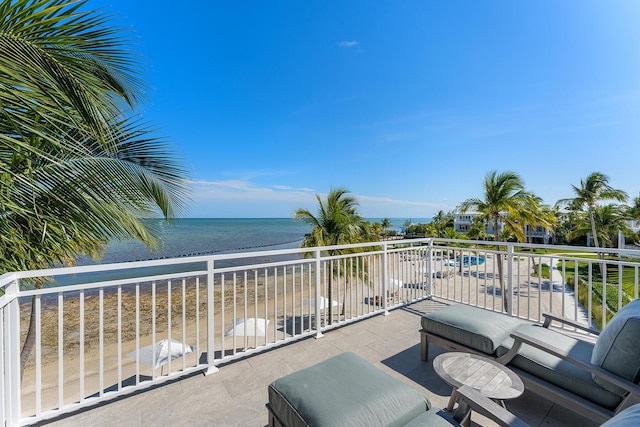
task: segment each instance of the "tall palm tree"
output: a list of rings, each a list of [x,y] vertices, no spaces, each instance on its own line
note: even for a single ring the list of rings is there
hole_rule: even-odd
[[[609,200],[614,200],[625,203],[628,198],[627,193],[621,190],[612,188],[609,184],[609,177],[599,172],[593,172],[584,180],[580,180],[580,186],[571,185],[575,194],[574,198],[561,199],[556,203],[560,206],[567,206],[582,209],[586,208],[588,215],[592,234],[595,248],[600,248],[594,213],[594,209],[600,201]],[[598,253],[599,258],[603,259],[603,254]]]
[[[481,218],[492,223],[494,234],[493,238],[496,243],[496,251],[500,250],[501,223],[506,232],[513,234],[520,241],[524,240],[524,232],[522,219],[526,217],[533,221],[536,197],[525,189],[523,181],[519,175],[510,171],[500,173],[493,171],[487,174],[484,179],[484,198],[469,198],[462,202],[459,209],[463,214],[472,209],[478,212]],[[496,255],[500,285],[505,309],[508,310],[509,302],[505,291],[502,256]]]
[[[331,246],[356,243],[368,240],[368,228],[357,210],[358,203],[355,197],[349,195],[349,191],[343,188],[332,188],[324,201],[317,193],[318,211],[315,215],[307,209],[299,208],[294,211],[293,218],[308,224],[312,227],[311,231],[302,242],[301,247]],[[329,324],[333,319],[332,303],[333,299],[333,270],[329,273],[328,296],[328,310]],[[326,252],[331,256],[342,254],[347,251],[336,249],[330,249]]]
[[[0,4],[0,157],[0,254],[1,272],[42,268],[59,263],[70,264],[80,254],[98,255],[102,246],[110,239],[139,239],[151,247],[155,244],[154,230],[146,228],[139,218],[161,214],[167,219],[180,213],[188,196],[186,169],[165,140],[152,136],[150,128],[136,119],[133,110],[144,94],[145,86],[140,78],[135,54],[127,48],[127,40],[120,29],[109,25],[109,17],[103,13],[84,10],[85,1],[59,0],[2,0]],[[33,346],[33,317],[21,355],[23,369]]]

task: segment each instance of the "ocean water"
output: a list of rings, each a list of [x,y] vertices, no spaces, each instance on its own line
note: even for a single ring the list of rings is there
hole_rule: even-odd
[[[135,241],[115,241],[110,243],[99,262],[104,264],[122,262],[180,257],[198,255],[280,249],[299,247],[305,235],[310,231],[309,225],[287,218],[251,219],[219,219],[178,219],[168,223],[162,220],[147,220],[147,224],[157,231],[159,247],[156,251],[151,251],[142,243]],[[77,261],[79,265],[96,263],[85,257]]]
[[[178,219],[168,223],[160,219],[148,220],[148,225],[156,230],[159,246],[156,251],[152,251],[138,241],[114,241],[109,243],[101,259],[95,260],[88,257],[82,257],[77,260],[76,265],[88,265],[117,263],[146,260],[152,260],[213,254],[251,252],[265,250],[299,248],[305,236],[311,228],[305,223],[288,218],[209,219]],[[84,273],[65,276],[56,276],[48,286],[61,286],[144,276],[150,274],[162,274],[205,269],[201,262],[186,264],[93,273]],[[260,258],[254,259],[221,261],[217,265],[221,267],[260,262]],[[392,219],[392,229],[400,230],[407,219]],[[273,261],[284,260],[287,256],[270,257]],[[381,221],[380,218],[367,219],[373,221]]]
[[[206,218],[202,219],[178,219],[168,223],[160,219],[148,220],[148,225],[157,231],[159,246],[158,251],[151,251],[142,243],[135,241],[114,241],[108,245],[102,258],[97,262],[103,264],[210,254],[227,253],[294,248],[299,247],[305,235],[310,232],[310,227],[305,223],[288,218],[246,218],[238,219]],[[406,219],[402,218],[394,218],[391,229],[400,230]],[[79,258],[78,265],[96,264],[96,261],[87,258]],[[368,221],[381,221],[381,218],[372,218]]]

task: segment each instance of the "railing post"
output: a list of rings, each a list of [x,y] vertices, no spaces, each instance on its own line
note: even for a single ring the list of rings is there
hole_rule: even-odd
[[[5,341],[5,337],[7,333],[7,326],[4,306],[0,318],[0,425],[4,426],[8,425],[7,420],[7,413],[8,407],[7,403],[9,394],[9,389],[6,380],[5,372],[10,371],[5,355],[5,347],[6,349]]]
[[[220,370],[214,365],[215,355],[215,345],[214,302],[214,260],[210,258],[207,262],[207,365],[208,365],[205,375],[209,375],[217,372]],[[222,349],[223,353],[224,355],[224,349]]]
[[[388,300],[388,295],[387,293],[389,288],[388,283],[389,285],[388,262],[388,246],[385,242],[383,245],[383,257],[382,270],[383,268],[382,274],[383,278],[382,279],[382,294],[380,297],[383,302],[384,315],[389,315],[387,302]]]
[[[20,314],[18,298],[19,288],[19,283],[16,278],[12,283],[5,288],[5,296],[12,299],[4,308],[4,356],[5,362],[4,366],[5,396],[4,408],[6,425],[16,425],[20,419],[21,415],[20,357]],[[36,314],[32,312],[32,317]]]
[[[507,243],[507,257],[508,261],[507,272],[508,275],[507,280],[507,287],[506,291],[507,295],[507,313],[511,316],[513,316],[514,309],[513,304],[513,273],[514,251],[514,245],[511,243]]]
[[[432,267],[433,263],[433,238],[429,239],[427,254],[427,279],[428,293],[427,298],[431,299],[433,296],[432,284],[433,282],[433,271]]]
[[[321,279],[321,251],[318,249],[316,249],[315,254],[315,323],[316,333],[315,338],[321,338],[323,335],[321,331],[321,285],[320,287]],[[328,304],[332,304],[334,301],[328,301]]]

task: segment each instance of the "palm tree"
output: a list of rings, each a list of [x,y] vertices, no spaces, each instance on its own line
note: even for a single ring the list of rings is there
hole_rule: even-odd
[[[468,229],[466,234],[468,239],[475,240],[482,240],[489,236],[486,231],[486,225],[484,220],[480,217],[473,217],[469,228]]]
[[[554,232],[556,243],[561,244],[570,244],[572,240],[570,237],[571,232],[574,228],[578,217],[582,212],[578,210],[570,208],[565,212],[561,212],[557,203],[554,209],[556,220],[556,224]]]
[[[633,227],[637,227],[640,223],[640,196],[632,198],[632,204],[626,207],[625,214],[626,218],[633,224]],[[637,242],[638,235],[631,230],[630,230],[632,235]]]
[[[386,234],[387,229],[389,229],[392,225],[392,220],[386,217],[382,219],[381,225],[383,229],[383,230]]]
[[[618,205],[610,204],[608,205],[596,205],[593,209],[593,217],[596,227],[597,236],[603,247],[611,247],[613,240],[618,234],[618,232],[628,233],[631,231],[627,225],[626,221],[625,208]],[[570,234],[571,237],[582,236],[592,232],[591,219],[586,212],[579,216],[575,227]]]
[[[584,180],[580,180],[580,186],[571,185],[575,194],[574,198],[561,199],[556,204],[560,206],[568,206],[574,208],[582,209],[586,208],[588,215],[595,248],[600,248],[594,213],[594,209],[600,201],[607,200],[614,200],[622,202],[626,202],[628,196],[624,191],[612,188],[608,183],[609,177],[599,172],[593,172]],[[598,253],[598,258],[604,259],[603,253]]]
[[[318,210],[316,215],[307,209],[299,208],[294,211],[293,218],[306,223],[312,227],[311,232],[307,235],[300,246],[304,248],[323,246],[331,246],[356,243],[369,240],[368,230],[363,219],[357,211],[357,200],[352,196],[348,195],[349,191],[343,188],[332,188],[324,201],[316,193],[316,198],[318,202]],[[332,305],[333,297],[333,271],[329,273],[328,296],[328,310],[329,324],[333,319]],[[347,251],[338,249],[330,249],[326,252],[331,256],[347,253]]]
[[[374,223],[367,222],[366,224],[369,229],[369,231],[372,236],[374,240],[383,240],[384,238],[385,233],[382,224],[378,222],[372,222]]]
[[[79,254],[99,255],[101,247],[110,239],[139,239],[151,247],[155,244],[154,233],[141,222],[140,217],[162,215],[169,219],[182,211],[188,194],[185,168],[164,140],[152,136],[149,127],[135,119],[133,110],[144,93],[145,86],[140,79],[134,54],[128,50],[119,28],[108,26],[109,18],[104,13],[82,10],[86,2],[67,0],[3,0],[0,4],[0,112],[0,167],[2,184],[0,190],[0,266],[2,272],[49,267],[58,263],[71,264]],[[32,316],[21,358],[23,369],[34,343],[34,320]],[[42,287],[41,281],[31,286]]]
[[[431,223],[434,225],[436,232],[436,237],[444,237],[444,230],[448,227],[452,227],[453,217],[452,213],[446,213],[441,209],[432,219]]]
[[[430,222],[426,224],[420,224],[420,228],[422,229],[424,233],[424,237],[438,237],[438,230],[436,226],[431,222]]]
[[[531,228],[540,226],[541,227],[548,231],[553,231],[554,228],[557,222],[557,217],[552,207],[548,205],[543,204],[539,198],[538,201],[533,203],[534,210],[532,218],[526,218],[536,222],[527,223],[526,225],[530,226]],[[532,243],[532,233],[530,233],[528,243]]]
[[[463,214],[472,209],[478,212],[481,219],[492,223],[494,234],[493,239],[496,243],[496,251],[500,250],[499,244],[501,232],[500,224],[502,224],[506,232],[513,234],[519,240],[524,240],[524,232],[522,219],[526,217],[533,221],[534,203],[537,199],[533,194],[527,191],[520,176],[514,172],[509,171],[501,173],[494,171],[487,173],[484,179],[484,198],[469,198],[462,202],[459,209]],[[496,255],[500,285],[505,309],[508,310],[509,302],[505,290],[503,273],[502,256]]]
[[[636,222],[640,221],[640,196],[632,198],[632,205],[627,207],[626,214],[627,218]]]
[[[460,237],[459,233],[456,231],[454,227],[446,227],[442,232],[443,237],[447,239],[453,239],[451,240],[459,239]]]

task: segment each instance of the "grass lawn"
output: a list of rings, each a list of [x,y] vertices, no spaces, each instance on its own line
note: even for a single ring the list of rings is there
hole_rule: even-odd
[[[617,310],[635,298],[637,294],[636,285],[637,279],[640,275],[640,266],[623,266],[612,263],[607,263],[606,276],[606,288],[603,284],[603,280],[598,263],[583,261],[568,260],[559,262],[557,266],[558,271],[563,273],[567,284],[575,289],[576,275],[579,279],[577,293],[578,299],[583,306],[588,307],[591,296],[592,317],[598,326],[602,329],[602,315],[603,311],[602,302],[605,293],[607,314],[606,312],[607,321],[611,319]],[[550,279],[549,265],[543,263],[532,270],[532,276],[537,277],[541,272],[542,278]],[[581,258],[597,259],[597,254],[587,254],[580,252],[575,252]],[[550,251],[546,252],[538,250],[533,253],[550,255],[555,252]],[[569,255],[568,251],[556,251],[557,254]],[[592,289],[588,288],[589,277],[591,277]],[[609,260],[618,260],[617,256]]]
[[[565,281],[575,289],[576,277],[576,272],[579,278],[578,293],[578,300],[586,307],[588,306],[589,290],[587,286],[589,275],[589,270],[591,270],[592,287],[592,314],[596,322],[601,329],[602,325],[602,307],[603,293],[606,292],[607,314],[607,319],[610,319],[620,307],[620,304],[625,305],[632,300],[636,294],[635,285],[638,267],[621,266],[613,264],[608,264],[606,272],[606,287],[603,286],[603,280],[598,263],[578,262],[576,271],[576,262],[570,262],[565,263]],[[562,264],[557,267],[562,271]]]

